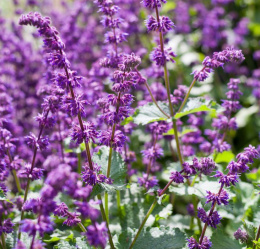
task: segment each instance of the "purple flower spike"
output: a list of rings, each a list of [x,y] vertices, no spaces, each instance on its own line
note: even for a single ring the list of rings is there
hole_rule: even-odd
[[[68,217],[68,218],[62,223],[68,226],[74,226],[81,222],[81,219],[80,219],[78,214],[74,213],[70,213]]]
[[[221,183],[225,185],[227,187],[231,186],[229,185],[234,185],[235,187],[235,185],[238,181],[239,176],[236,173],[232,174],[225,175],[221,172],[220,171],[216,171],[216,173],[213,177],[221,178],[219,179],[219,183]]]
[[[85,168],[84,166],[84,171],[82,173],[82,178],[84,182],[88,185],[92,185],[93,186],[99,183],[103,183],[112,184],[112,180],[104,175],[99,173],[101,167],[96,164],[94,164],[94,170],[91,170],[88,164],[86,164]]]
[[[207,193],[206,199],[207,199],[206,203],[208,203],[212,202],[212,204],[213,206],[216,201],[218,205],[225,204],[223,205],[228,205],[228,201],[229,197],[226,191],[222,189],[223,190],[219,193],[221,194],[216,194],[209,192],[211,191],[206,191]]]
[[[153,9],[157,7],[161,7],[162,5],[162,3],[166,3],[168,1],[164,0],[143,0],[142,2],[146,8],[149,8]]]
[[[108,232],[105,222],[103,222],[100,224],[99,224],[96,222],[94,222],[94,224],[87,227],[87,229],[86,236],[90,245],[97,247],[105,248],[107,241],[108,237],[107,230]]]
[[[60,205],[58,205],[54,212],[54,214],[58,216],[65,217],[68,215],[68,208],[66,204],[62,202]]]
[[[244,243],[248,240],[248,236],[246,231],[242,231],[240,227],[234,234],[234,236],[236,240],[240,240],[242,242],[240,243]]]
[[[78,145],[85,141],[88,143],[89,143],[91,139],[94,143],[94,139],[97,138],[99,133],[98,132],[95,127],[93,123],[88,121],[89,122],[83,122],[83,128],[84,128],[83,132],[80,125],[74,125],[71,130],[71,134],[72,140],[76,142],[77,146]]]
[[[171,174],[170,179],[171,179],[176,183],[184,183],[184,178],[179,172],[175,171],[176,172],[171,172]]]
[[[203,239],[201,246],[192,236],[190,239],[186,239],[188,240],[188,248],[191,249],[210,249],[212,245],[212,244],[209,239],[205,236]]]

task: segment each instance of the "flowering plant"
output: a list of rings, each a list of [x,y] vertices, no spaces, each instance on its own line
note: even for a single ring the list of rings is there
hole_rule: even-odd
[[[15,0],[1,5],[10,12],[9,6],[15,11],[9,17],[0,12],[0,48],[1,52],[0,87],[0,249],[81,248],[135,248],[192,249],[259,248],[260,240],[259,183],[260,171],[258,167],[260,154],[259,138],[260,72],[257,68],[260,57],[259,45],[249,45],[247,41],[256,41],[257,31],[249,25],[250,21],[241,10],[229,12],[232,6],[237,8],[239,4],[231,0],[193,1],[189,2],[158,0],[106,0],[62,2],[58,1],[55,6],[49,1],[26,0],[24,4]]]

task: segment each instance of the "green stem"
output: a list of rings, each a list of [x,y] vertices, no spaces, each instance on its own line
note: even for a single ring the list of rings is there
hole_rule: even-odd
[[[99,203],[101,214],[103,219],[106,223],[108,231],[109,240],[110,248],[115,249],[113,242],[111,233],[109,227],[108,221],[107,220],[104,208],[102,202],[102,198],[100,194],[97,195],[97,196],[100,201],[100,205]]]
[[[137,233],[134,238],[134,239],[131,244],[129,248],[129,249],[133,248],[134,245],[144,226],[147,220],[155,207],[157,203],[157,199],[155,199],[147,213],[139,228]],[[162,196],[166,191],[169,187],[173,181],[174,180],[170,180],[161,192],[160,192],[159,196]]]
[[[171,117],[167,114],[161,109],[153,95],[147,82],[145,82],[146,87],[151,97],[153,102],[162,113],[163,114],[168,118],[169,118]]]
[[[109,225],[109,215],[108,200],[108,194],[106,191],[104,194],[105,208],[105,213],[107,218],[107,222]]]
[[[81,174],[82,170],[81,157],[81,153],[79,153],[77,154],[78,162],[78,173]]]
[[[78,223],[78,225],[82,231],[83,232],[87,232],[87,231],[82,223],[80,223],[82,222]]]
[[[16,170],[13,169],[12,172],[16,183],[17,189],[19,193],[22,193],[22,191],[19,179],[17,176]],[[8,146],[7,147],[7,154],[10,162],[11,164],[13,160]],[[4,144],[6,144],[5,137],[4,139]]]
[[[16,170],[12,170],[13,175],[16,183],[17,189],[19,193],[22,193],[22,191],[19,179],[17,176]]]
[[[174,119],[173,124],[174,133],[176,144],[178,156],[180,162],[182,167],[183,167],[183,160],[180,147],[180,143],[178,135],[177,126],[176,122]]]
[[[112,158],[112,154],[113,150],[111,146],[109,150],[108,166],[107,171],[107,175],[105,176],[109,177],[110,176],[111,166]],[[113,129],[115,127],[114,125]]]
[[[139,228],[137,233],[134,238],[134,239],[131,244],[129,248],[130,249],[132,249],[134,245],[142,230],[147,220],[155,207],[157,203],[157,199],[155,199],[147,213]]]
[[[196,79],[194,78],[189,88],[188,92],[187,92],[185,97],[177,113],[181,112],[185,105],[189,97],[191,90],[195,84],[196,83]],[[203,70],[207,67],[205,66],[204,66],[201,71],[205,71]]]
[[[121,201],[120,192],[121,191],[117,190],[117,206],[119,213],[121,210]]]
[[[2,248],[5,249],[6,249],[5,238],[3,231],[1,236],[2,242]]]
[[[24,197],[24,198],[23,202],[24,204],[27,199],[28,194],[29,190],[30,183],[30,179],[28,179],[25,192]],[[21,214],[21,222],[24,218],[24,212],[22,209]],[[21,238],[21,232],[19,229],[18,237],[19,241]]]
[[[255,240],[258,241],[258,240],[260,236],[260,224],[259,226]],[[254,244],[253,247],[253,249],[257,248],[256,247],[256,244]]]

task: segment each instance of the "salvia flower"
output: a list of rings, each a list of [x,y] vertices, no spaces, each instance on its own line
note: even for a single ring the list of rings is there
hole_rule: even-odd
[[[206,191],[207,193],[206,199],[207,199],[206,203],[208,203],[212,202],[212,205],[214,205],[215,201],[218,205],[225,204],[223,205],[228,205],[228,201],[229,197],[227,192],[226,191],[222,189],[220,193],[215,194],[210,192],[211,191]]]
[[[76,213],[69,213],[67,217],[67,219],[62,223],[68,226],[74,226],[81,222],[81,219],[80,219],[78,214]]]
[[[212,212],[212,213],[209,217],[206,212],[203,208],[198,208],[198,213],[197,215],[200,220],[204,223],[205,223],[210,226],[214,228],[216,228],[216,227],[220,222],[221,218],[218,213],[217,211]]]
[[[12,233],[13,231],[14,224],[12,223],[10,218],[9,218],[5,220],[4,221],[2,227],[0,225],[0,234],[1,236],[2,232],[7,233]]]
[[[188,248],[191,249],[210,249],[212,245],[212,244],[209,239],[205,236],[203,239],[202,244],[199,244],[192,236],[190,239],[186,239],[188,240]]]
[[[124,135],[122,131],[118,130],[116,130],[114,134],[114,137],[112,142],[111,140],[112,132],[110,131],[101,131],[101,132],[99,136],[100,143],[109,147],[111,146],[112,148],[116,149],[121,148],[123,147],[126,140],[126,136]]]
[[[160,30],[158,31],[166,32],[173,29],[174,25],[174,24],[169,18],[165,16],[159,17],[159,23],[153,16],[149,16],[145,23],[147,27],[148,31],[155,31]]]
[[[219,183],[224,184],[224,186],[228,187],[232,185],[234,185],[234,187],[237,182],[238,182],[238,178],[239,178],[238,174],[234,173],[235,174],[229,174],[225,175],[221,172],[220,171],[216,171],[216,174],[213,176],[219,178]]]
[[[85,122],[84,120],[83,125],[84,130],[81,129],[83,128],[79,125],[73,125],[73,126],[71,130],[71,134],[72,140],[76,142],[77,145],[81,144],[84,140],[85,141],[88,143],[92,140],[94,143],[94,139],[97,138],[99,133],[98,132],[95,127],[95,125],[91,122],[89,121]]]
[[[142,154],[144,159],[148,159],[149,160],[154,161],[162,156],[163,156],[163,149],[159,146],[161,145],[157,144],[156,145],[148,149],[141,151]]]
[[[43,150],[47,148],[49,145],[49,140],[48,136],[41,137],[37,138],[33,133],[30,133],[30,135],[25,137],[25,140],[27,144],[30,148],[35,149],[35,148]]]
[[[155,62],[157,66],[163,66],[165,65],[167,61],[171,61],[173,63],[175,62],[173,58],[177,57],[176,56],[176,55],[172,50],[171,52],[171,48],[164,48],[164,49],[163,53],[160,47],[156,47],[151,54],[151,60]]]
[[[236,240],[240,240],[242,242],[240,243],[245,243],[248,239],[248,235],[246,231],[242,231],[241,228],[237,228],[239,229],[234,233],[234,236]]]
[[[66,204],[62,202],[61,204],[57,206],[54,212],[54,214],[58,216],[65,217],[68,215],[68,208]]]
[[[94,224],[87,227],[87,229],[86,236],[90,245],[97,247],[105,248],[107,241],[108,237],[107,230],[108,232],[105,222],[103,222],[100,224],[99,224],[96,222],[94,222]]]
[[[84,117],[86,116],[85,107],[85,106],[89,104],[88,101],[87,101],[83,99],[83,94],[79,94],[81,95],[75,95],[73,99],[71,96],[64,96],[62,100],[63,100],[63,102],[62,109],[67,112],[70,116],[75,116],[79,114],[80,114]]]
[[[148,191],[151,188],[156,187],[154,186],[158,185],[158,178],[157,180],[156,176],[152,176],[149,178],[148,174],[144,173],[143,172],[143,177],[138,177],[138,179],[137,180],[139,185],[145,187]]]
[[[32,170],[30,165],[26,165],[25,168],[20,171],[19,175],[22,177],[23,177],[33,180],[37,180],[42,178],[43,176],[43,169],[37,168],[33,168]]]
[[[176,183],[184,183],[184,177],[181,175],[182,174],[176,171],[172,172],[171,173],[170,179],[172,180]]]
[[[161,7],[162,5],[162,3],[166,3],[166,0],[143,0],[142,2],[146,8],[150,8],[153,9],[157,7]]]
[[[101,167],[96,164],[94,164],[94,168],[93,170],[89,167],[88,163],[87,163],[84,168],[84,170],[82,173],[82,178],[84,182],[88,185],[92,185],[93,186],[99,183],[104,183],[111,184],[112,182],[112,180],[104,175],[99,173]]]

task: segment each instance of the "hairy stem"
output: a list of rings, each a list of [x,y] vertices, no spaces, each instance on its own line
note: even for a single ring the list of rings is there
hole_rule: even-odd
[[[100,209],[102,216],[103,219],[106,223],[108,231],[109,241],[110,247],[113,249],[115,249],[113,242],[111,233],[109,227],[109,226],[105,212],[102,201],[102,198],[100,194],[97,195],[97,196],[100,202],[99,207],[100,205]]]
[[[260,224],[259,226],[255,240],[255,241],[259,241],[258,240],[260,236]],[[256,244],[254,244],[253,247],[253,249],[256,249]]]
[[[157,199],[155,199],[147,213],[138,230],[136,235],[135,235],[134,239],[131,244],[129,248],[130,249],[132,249],[141,232],[147,220],[155,207],[157,203]]]
[[[142,230],[147,220],[155,207],[157,203],[157,199],[156,198],[150,207],[147,213],[138,230],[137,233],[134,238],[129,248],[130,249],[132,249]],[[170,180],[164,188],[159,194],[159,196],[162,196],[166,191],[169,187],[173,181],[174,180]]]
[[[30,249],[33,249],[35,239],[36,235],[37,234],[34,234],[31,242]]]
[[[196,83],[196,79],[194,78],[189,88],[188,92],[187,92],[183,101],[178,111],[178,113],[182,111],[189,97],[191,90],[195,84]],[[205,65],[201,71],[204,71],[205,67],[206,68]]]
[[[170,91],[170,87],[168,73],[167,67],[165,62],[164,69],[164,73],[165,83],[167,91],[167,95],[169,104],[169,107],[171,115],[172,117],[174,114],[173,107],[171,102]],[[164,44],[163,35],[162,31],[159,31],[160,43],[161,51],[164,56]],[[156,15],[158,23],[160,23],[159,17],[159,13],[157,5],[156,8]]]
[[[163,114],[168,118],[170,118],[170,116],[164,112],[158,104],[158,103],[154,97],[149,86],[147,82],[145,82],[145,85],[151,97],[153,102],[162,113]]]
[[[117,206],[119,213],[121,209],[121,202],[120,191],[118,190],[116,191],[117,195]]]
[[[5,238],[3,231],[1,235],[2,244],[2,248],[5,249],[6,249]]]
[[[108,193],[106,192],[105,191],[104,195],[105,209],[105,213],[107,218],[107,222],[109,225],[109,215],[108,200]]]
[[[82,222],[78,223],[78,225],[82,231],[83,232],[87,232],[87,231],[82,223],[80,223]]]
[[[22,193],[22,191],[19,179],[17,176],[16,170],[14,169],[13,168],[12,173],[14,177],[15,182],[17,187],[18,192],[21,193]],[[7,153],[10,163],[11,163],[13,162],[13,158],[12,158],[8,145],[7,147]],[[4,139],[4,144],[6,144],[5,137]]]
[[[205,235],[206,230],[208,226],[208,225],[209,224],[205,223],[200,237],[199,244],[201,245],[203,241],[203,239]],[[217,203],[218,202],[214,201],[210,210],[208,217],[209,217],[213,214],[215,207]],[[219,196],[224,186],[223,182],[218,193],[218,197]]]

